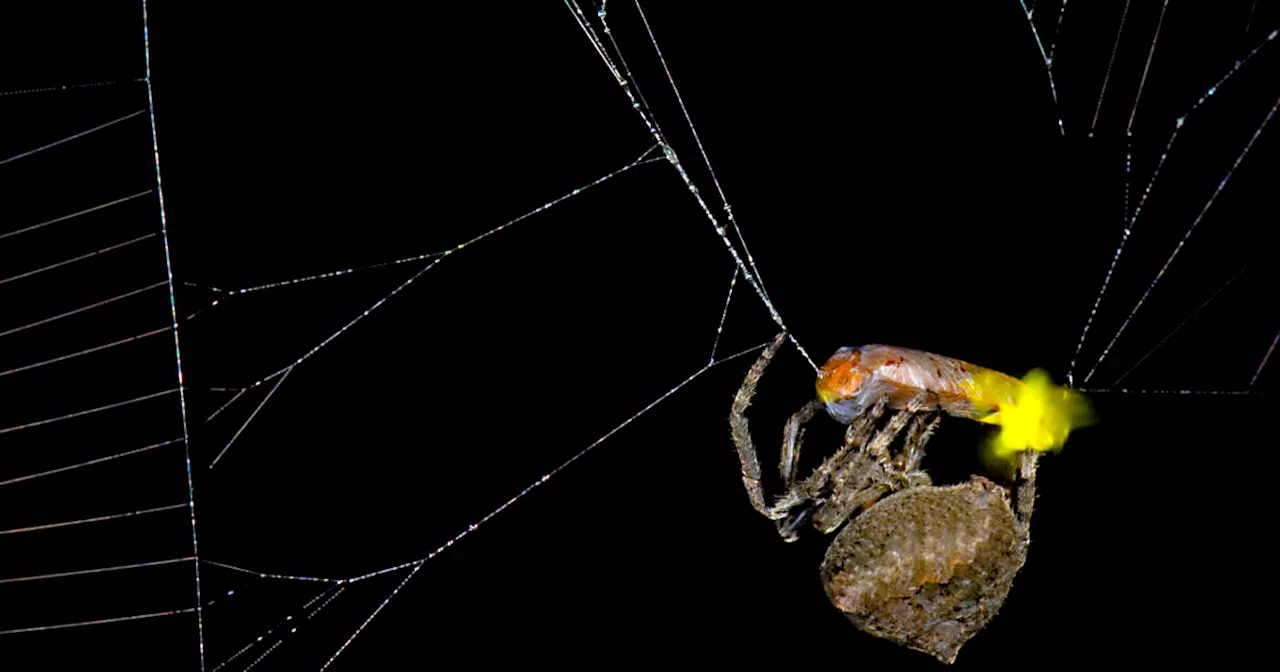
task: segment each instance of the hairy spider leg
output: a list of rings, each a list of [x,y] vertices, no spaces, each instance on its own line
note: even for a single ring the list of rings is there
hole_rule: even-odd
[[[795,485],[796,477],[796,471],[800,457],[800,450],[804,432],[803,425],[813,419],[819,410],[825,409],[822,401],[818,399],[813,399],[790,416],[784,428],[784,437],[779,466],[779,471],[785,488],[789,490]]]
[[[941,416],[938,412],[915,416],[909,429],[904,444],[904,449],[898,457],[899,468],[908,473],[919,470],[924,454],[924,446],[940,424]]]
[[[1030,523],[1036,495],[1036,474],[1040,452],[1032,450],[1028,450],[1017,454],[1018,469],[1014,507],[1019,526],[1020,536],[1024,547],[1030,543]]]
[[[842,467],[850,451],[860,451],[872,437],[877,423],[887,407],[887,402],[881,400],[852,421],[846,430],[843,446],[835,453],[825,458],[822,464],[807,478],[799,484],[791,483],[785,493],[779,497],[773,506],[774,510],[786,512],[787,516],[777,521],[778,532],[787,543],[798,539],[797,531],[814,513],[813,507],[806,507],[795,513],[790,513],[803,504],[821,498],[833,474]]]
[[[888,404],[883,399],[853,419],[846,431],[844,446],[828,458],[806,479],[783,495],[774,506],[774,510],[787,513],[786,517],[776,521],[779,534],[787,542],[796,541],[800,527],[808,520],[822,533],[829,534],[858,512],[864,510],[889,493],[908,487],[931,484],[927,474],[916,469],[904,470],[902,464],[918,464],[923,448],[939,419],[922,417],[910,407],[897,413],[877,432],[876,425]],[[889,448],[904,428],[908,429],[902,456],[892,458]]]
[[[884,427],[865,443],[863,449],[852,452],[842,463],[834,476],[830,496],[821,500],[813,517],[813,526],[825,535],[833,532],[854,515],[866,509],[890,493],[913,486],[932,484],[928,476],[924,471],[903,471],[899,466],[899,460],[891,458],[888,448],[909,422],[913,428],[922,419],[912,411],[904,410],[895,414]],[[905,439],[904,453],[920,454],[929,436],[925,431],[909,431]]]
[[[771,359],[785,340],[787,332],[782,332],[768,345],[750,369],[734,399],[730,416],[731,435],[738,452],[743,483],[752,506],[761,514],[772,520],[777,520],[787,515],[773,510],[765,502],[763,490],[760,479],[761,473],[757,452],[752,441],[749,424],[745,414],[766,367]]]

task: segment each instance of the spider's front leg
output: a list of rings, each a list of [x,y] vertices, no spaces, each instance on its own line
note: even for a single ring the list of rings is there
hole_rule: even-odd
[[[782,332],[768,345],[748,372],[739,390],[735,396],[730,415],[731,434],[739,456],[743,483],[752,506],[760,513],[773,520],[777,520],[786,516],[786,511],[779,512],[766,504],[761,481],[761,471],[756,449],[752,440],[748,420],[745,414],[765,369],[774,355],[785,341],[787,334]]]
[[[794,516],[791,511],[811,499],[803,488],[798,488],[795,476],[803,438],[803,426],[824,408],[822,402],[816,399],[810,401],[790,417],[785,427],[779,469],[782,481],[787,490],[773,505],[767,504],[761,481],[761,471],[757,452],[752,439],[746,412],[765,369],[788,336],[783,331],[768,345],[749,371],[735,397],[730,416],[731,433],[739,454],[743,483],[753,508],[771,520],[778,521],[779,531],[785,540],[792,541],[796,538],[795,527],[808,515],[806,511]],[[883,404],[878,404],[865,422],[873,423],[883,410]]]

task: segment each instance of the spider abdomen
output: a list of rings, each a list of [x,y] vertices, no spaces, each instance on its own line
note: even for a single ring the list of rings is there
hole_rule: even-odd
[[[915,487],[893,494],[877,503],[847,524],[830,544],[821,567],[821,576],[829,598],[855,625],[866,632],[930,654],[947,663],[953,662],[960,648],[997,613],[1025,559],[1025,545],[1005,488],[976,476],[967,484],[945,487]]]

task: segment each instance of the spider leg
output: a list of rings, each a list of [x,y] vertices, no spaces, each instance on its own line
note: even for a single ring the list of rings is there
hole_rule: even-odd
[[[813,525],[824,534],[832,532],[858,511],[871,505],[890,492],[900,489],[906,484],[889,458],[888,447],[914,417],[912,410],[902,410],[895,414],[875,436],[865,444],[865,449],[851,454],[840,465],[831,478],[832,495],[820,505],[813,517]]]
[[[785,516],[785,512],[779,513],[765,503],[763,488],[760,481],[761,471],[757,453],[752,440],[748,420],[745,414],[765,369],[774,355],[785,341],[787,332],[782,332],[768,345],[746,375],[742,385],[735,396],[729,419],[732,437],[739,456],[743,483],[752,506],[760,513],[771,519],[776,520]]]
[[[877,433],[866,445],[865,450],[874,457],[888,461],[889,455],[889,445],[906,426],[913,416],[912,410],[903,410],[898,412],[891,418],[884,428]]]
[[[1018,464],[1017,482],[1015,486],[1016,500],[1015,508],[1023,544],[1029,543],[1030,537],[1030,523],[1036,495],[1035,484],[1039,453],[1033,450],[1029,450],[1019,454],[1017,458]]]
[[[798,465],[803,434],[803,425],[811,420],[819,410],[823,409],[823,403],[818,399],[813,399],[803,406],[789,418],[784,428],[784,438],[779,467],[779,471],[784,485],[789,491],[795,484],[795,471]]]
[[[859,448],[866,445],[874,433],[876,425],[886,409],[888,404],[887,397],[881,397],[878,402],[856,417],[848,426],[844,438],[845,446],[844,451]]]
[[[818,502],[819,515],[830,490],[834,489],[838,492],[844,480],[844,475],[851,472],[866,473],[871,470],[882,469],[876,460],[868,456],[854,445],[843,448],[828,458],[807,478],[794,486],[778,499],[773,508],[778,513],[777,528],[784,541],[792,542],[798,539],[798,530],[804,522],[814,516],[814,506],[801,506],[811,502]]]
[[[850,452],[861,453],[874,432],[876,425],[887,407],[887,399],[882,398],[878,402],[853,419],[846,430],[843,447],[825,460],[802,484],[791,489],[804,493],[804,499],[811,500],[821,498],[823,491],[827,490],[833,474],[846,472],[849,468],[848,461]]]
[[[834,477],[835,489],[832,495],[818,506],[812,517],[814,528],[825,534],[831,533],[858,511],[872,504],[897,488],[886,474],[883,465],[873,457],[865,453],[860,452],[852,455],[841,470]]]
[[[904,440],[904,448],[898,459],[898,467],[905,474],[909,475],[920,470],[920,464],[924,455],[924,447],[940,423],[942,417],[935,413],[925,415],[920,415],[912,419]]]
[[[790,511],[808,502],[822,499],[833,474],[846,469],[845,463],[851,451],[858,455],[887,406],[887,399],[881,398],[879,402],[864,411],[851,422],[845,436],[845,446],[827,458],[810,476],[800,483],[791,482],[786,493],[774,503],[773,510],[781,514],[777,524],[779,533],[787,543],[798,539],[798,529],[813,513],[810,508],[801,509],[797,514]]]

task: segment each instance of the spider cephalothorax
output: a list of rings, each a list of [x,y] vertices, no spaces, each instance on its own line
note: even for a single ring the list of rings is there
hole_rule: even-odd
[[[805,405],[786,422],[779,470],[785,492],[770,505],[764,498],[759,464],[745,414],[765,367],[785,340],[785,332],[773,340],[748,373],[734,401],[729,423],[740,458],[744,485],[754,509],[774,521],[784,541],[795,541],[804,522],[830,534],[852,518],[829,544],[820,573],[829,598],[860,630],[933,655],[946,663],[953,662],[960,648],[998,612],[1027,556],[1039,448],[1013,452],[1015,503],[1006,487],[976,475],[962,485],[936,487],[920,467],[924,446],[944,413],[988,421],[999,413],[1014,416],[1019,380],[962,362],[916,351],[869,345],[868,352],[885,360],[868,364],[855,350],[843,349],[820,372],[818,398]],[[796,478],[804,424],[825,407],[831,417],[847,425],[843,445],[803,481]],[[885,348],[900,354],[885,358]],[[882,424],[886,409],[895,412]],[[990,379],[975,383],[974,375]]]

